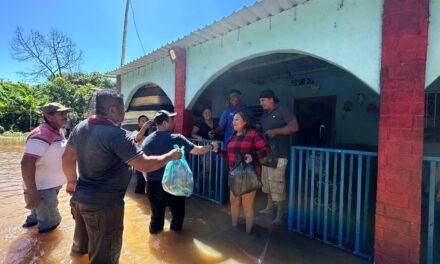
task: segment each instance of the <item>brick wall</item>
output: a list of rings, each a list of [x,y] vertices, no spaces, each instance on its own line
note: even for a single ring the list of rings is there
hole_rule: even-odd
[[[422,169],[424,116],[425,74],[427,47],[429,0],[384,0],[384,7],[382,37],[381,101],[379,129],[379,154],[375,236],[375,263],[419,263],[421,211],[421,175]]]
[[[175,94],[174,111],[178,114],[175,119],[175,131],[178,133],[183,133],[185,114],[185,104],[186,82],[186,50],[178,47],[177,52],[177,60],[175,63]]]
[[[121,75],[117,75],[116,78],[116,85],[115,89],[118,94],[122,93],[121,92],[121,84],[122,86],[121,79]]]

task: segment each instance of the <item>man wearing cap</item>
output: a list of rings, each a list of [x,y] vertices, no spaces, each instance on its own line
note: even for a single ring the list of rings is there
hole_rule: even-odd
[[[67,179],[66,191],[73,195],[70,202],[72,215],[75,221],[75,227],[71,254],[75,256],[88,254],[89,263],[118,263],[122,246],[124,207],[124,197],[131,177],[130,166],[137,170],[145,172],[165,166],[167,162],[181,158],[181,152],[176,149],[160,156],[147,156],[137,148],[135,143],[127,132],[118,126],[124,119],[125,113],[123,97],[112,90],[101,90],[96,95],[96,114],[81,122],[73,129],[67,143],[66,149],[62,159],[63,169]],[[79,172],[79,179],[77,175],[77,167]]]
[[[185,197],[181,196],[175,196],[164,191],[161,184],[164,172],[164,168],[159,169],[148,173],[147,186],[147,195],[150,202],[151,210],[151,218],[149,228],[150,234],[155,234],[163,230],[165,213],[166,207],[169,205],[172,217],[170,229],[177,232],[182,230],[185,212]],[[173,132],[175,127],[174,118],[178,113],[171,113],[165,110],[159,110],[154,117],[154,122],[157,126],[157,130],[148,136],[142,144],[142,150],[149,155],[160,155],[173,149],[174,144],[180,147],[184,146],[185,151],[195,155],[200,155],[210,151],[217,151],[219,145],[215,142],[204,146],[198,146],[189,141],[182,135]]]
[[[264,111],[263,115],[261,117],[261,123],[263,132],[268,143],[274,145],[277,155],[276,168],[262,165],[262,182],[263,184],[262,191],[267,193],[268,199],[266,208],[259,212],[270,214],[273,212],[273,202],[275,202],[276,208],[276,216],[272,224],[281,224],[283,215],[282,206],[283,201],[286,199],[285,172],[288,161],[290,141],[289,135],[298,131],[299,126],[295,116],[289,108],[277,105],[278,100],[275,96],[273,90],[263,90],[259,97],[259,101]]]
[[[27,228],[38,224],[39,233],[45,233],[53,230],[61,223],[61,216],[58,210],[58,200],[57,196],[62,185],[66,183],[66,178],[62,169],[61,159],[66,145],[63,129],[67,121],[67,115],[72,109],[66,107],[59,103],[50,103],[42,108],[43,115],[45,122],[30,132],[26,142],[25,150],[21,162],[21,168],[24,185],[24,196],[27,209],[32,210],[21,227]]]
[[[234,115],[238,112],[242,111],[249,115],[253,119],[253,111],[245,105],[242,105],[241,98],[241,93],[238,89],[233,89],[228,92],[230,106],[222,112],[219,122],[219,126],[215,129],[209,132],[210,137],[214,137],[214,135],[224,133],[223,146],[225,149],[233,133],[233,128],[232,123]]]

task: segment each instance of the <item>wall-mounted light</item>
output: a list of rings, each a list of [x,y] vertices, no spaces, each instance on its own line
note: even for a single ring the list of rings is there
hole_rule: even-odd
[[[179,48],[175,47],[173,47],[169,49],[168,52],[172,63],[175,63],[177,60],[177,49]]]
[[[315,93],[317,93],[319,91],[320,87],[316,84],[312,84],[310,87],[312,92]]]

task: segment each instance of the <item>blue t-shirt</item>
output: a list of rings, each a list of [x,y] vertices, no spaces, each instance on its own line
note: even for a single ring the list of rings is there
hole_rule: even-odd
[[[76,190],[71,199],[86,204],[110,207],[118,204],[122,204],[131,176],[128,162],[142,153],[130,138],[126,131],[114,125],[108,120],[90,118],[78,124],[72,131],[67,143],[75,149],[77,157],[79,176],[77,183]]]
[[[252,109],[251,109],[246,106],[242,106],[241,108],[228,107],[228,108],[224,110],[219,121],[219,126],[221,126],[225,127],[225,131],[224,138],[223,142],[225,143],[222,145],[226,147],[233,133],[233,125],[232,127],[233,119],[234,115],[238,112],[242,111],[246,113],[252,118],[253,118],[253,113]]]
[[[194,148],[194,144],[187,139],[181,134],[176,134],[170,131],[156,131],[146,137],[143,142],[141,147],[144,153],[149,156],[162,155],[167,153],[173,149],[175,144],[180,147],[184,146],[185,153],[189,153]],[[165,168],[163,167],[154,171],[148,172],[148,181],[161,181],[162,179]]]

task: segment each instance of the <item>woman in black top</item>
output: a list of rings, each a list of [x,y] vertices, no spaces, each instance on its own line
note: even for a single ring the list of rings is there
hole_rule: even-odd
[[[218,124],[213,121],[212,116],[212,112],[210,108],[209,107],[205,107],[202,112],[202,115],[203,119],[196,123],[193,128],[192,131],[191,136],[198,141],[209,140],[221,140],[215,137],[216,136],[210,137],[208,134],[208,132],[218,127]]]

